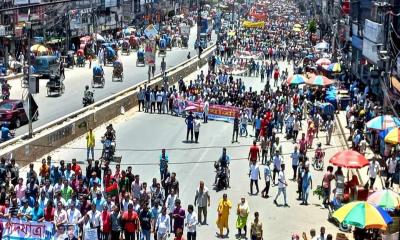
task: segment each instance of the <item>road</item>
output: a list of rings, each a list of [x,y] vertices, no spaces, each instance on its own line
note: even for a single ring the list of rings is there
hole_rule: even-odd
[[[92,69],[88,69],[88,62],[85,68],[74,67],[73,69],[65,69],[66,78],[64,82],[65,86],[65,93],[60,96],[48,97],[46,87],[47,80],[44,79],[40,80],[40,93],[33,95],[39,107],[39,119],[33,123],[33,128],[39,127],[75,111],[79,110],[82,106],[82,97],[85,84],[91,86],[92,73]],[[111,77],[113,68],[109,64],[104,68],[106,79],[105,87],[103,89],[99,88],[95,88],[95,101],[98,101],[120,91],[140,82],[148,79],[148,67],[136,67],[136,52],[132,52],[129,56],[124,55],[121,57],[124,67],[124,78],[123,82],[112,82]],[[196,51],[193,47],[196,38],[197,28],[193,27],[191,30],[189,40],[189,48],[185,49],[173,48],[172,51],[167,51],[167,55],[165,60],[168,68],[175,66],[186,60],[188,52],[193,56],[197,55]],[[22,89],[20,80],[13,80],[9,82],[12,87],[10,99],[21,99],[24,90]],[[28,132],[28,126],[25,125],[16,130],[16,135],[21,135]],[[156,56],[156,74],[160,73],[160,69],[161,57]]]
[[[259,211],[264,230],[264,239],[289,239],[293,233],[309,232],[310,228],[316,228],[318,233],[320,226],[325,226],[328,232],[335,236],[338,231],[335,226],[327,222],[328,211],[320,206],[321,201],[310,193],[310,206],[301,206],[296,199],[297,183],[289,181],[288,192],[288,203],[291,208],[278,207],[273,204],[273,198],[264,199],[259,196],[249,196],[248,166],[247,157],[252,138],[239,138],[240,143],[231,144],[232,125],[228,123],[212,121],[201,126],[200,135],[198,144],[185,143],[186,129],[184,119],[167,115],[149,114],[132,110],[117,118],[112,121],[117,133],[117,155],[122,156],[122,170],[129,165],[133,166],[133,172],[140,175],[142,181],[150,182],[153,177],[159,178],[158,158],[162,148],[166,148],[170,163],[169,171],[177,173],[177,178],[180,183],[180,198],[184,207],[193,203],[195,190],[200,180],[204,180],[211,193],[211,205],[208,211],[208,225],[198,227],[198,239],[216,239],[216,232],[217,204],[223,193],[227,193],[234,206],[229,217],[230,234],[228,239],[235,239],[236,229],[235,225],[236,217],[236,211],[235,207],[243,196],[248,200],[250,208],[250,215],[248,221],[248,229],[255,211]],[[217,193],[212,187],[215,175],[213,164],[220,156],[223,146],[227,147],[228,155],[233,159],[230,166],[231,172],[231,188],[225,191]],[[73,158],[80,160],[86,159],[85,139],[82,137],[50,154],[56,162],[63,159],[68,162]],[[284,161],[287,167],[286,174],[288,180],[292,175],[291,162],[289,155],[294,147],[292,142],[283,141],[283,147]],[[342,149],[342,144],[336,134],[332,140],[332,146],[326,149],[326,163],[333,154]],[[242,77],[246,86],[258,91],[263,87],[258,78],[253,78]],[[321,183],[323,172],[317,172],[311,169],[314,188]],[[99,138],[104,132],[105,125],[95,130],[97,148],[102,147]],[[271,187],[269,195],[273,197],[277,194],[277,187]],[[94,154],[97,159],[101,153],[98,149]],[[314,140],[315,145],[319,141],[324,142],[324,138]],[[260,182],[260,188],[264,188],[264,181]],[[283,204],[283,199],[279,198],[278,202]],[[35,166],[39,167],[39,160]],[[282,140],[283,135],[279,134]],[[314,153],[311,150],[310,156]]]

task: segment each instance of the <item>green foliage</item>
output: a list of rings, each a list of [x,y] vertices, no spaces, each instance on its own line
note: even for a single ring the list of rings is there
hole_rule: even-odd
[[[311,20],[308,25],[308,31],[311,33],[315,33],[317,29],[317,24],[315,20]]]

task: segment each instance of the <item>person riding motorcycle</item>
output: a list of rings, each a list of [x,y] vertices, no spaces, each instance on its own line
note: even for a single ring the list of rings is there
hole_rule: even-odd
[[[3,123],[2,127],[1,128],[1,137],[0,142],[4,142],[14,137],[13,133],[10,132],[9,125],[8,123]]]
[[[115,150],[115,141],[116,137],[115,135],[115,131],[113,128],[112,124],[111,124],[106,127],[106,131],[101,141],[103,144],[103,150],[102,157],[104,157],[104,155],[107,151],[108,149],[108,153],[106,158],[111,158],[114,156]]]
[[[11,86],[8,84],[6,80],[3,80],[2,83],[1,87],[1,91],[2,99],[4,100],[9,99]]]
[[[106,140],[115,141],[116,137],[115,134],[115,130],[113,128],[112,124],[110,124],[106,127],[106,131],[104,135],[104,136]]]
[[[83,105],[86,106],[92,104],[94,101],[94,94],[93,92],[89,90],[89,86],[87,85],[86,84],[83,96]]]
[[[228,155],[226,153],[226,149],[224,146],[221,156],[217,162],[215,162],[214,166],[216,169],[216,174],[214,184],[215,186],[217,183],[218,177],[220,172],[225,169],[227,170],[227,171],[229,175],[229,167],[230,159]]]

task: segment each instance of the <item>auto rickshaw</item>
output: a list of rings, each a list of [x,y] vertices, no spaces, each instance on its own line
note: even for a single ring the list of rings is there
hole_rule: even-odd
[[[121,61],[117,60],[113,63],[113,69],[112,80],[113,82],[115,78],[116,79],[122,82],[123,78],[123,65]]]
[[[113,48],[109,47],[107,47],[105,48],[106,56],[106,63],[110,64],[114,64],[113,63],[117,58],[116,52]]]
[[[137,57],[136,66],[145,66],[144,50],[141,48],[140,48],[137,53]]]
[[[122,54],[130,55],[130,45],[128,41],[124,40],[122,43]]]
[[[94,66],[93,69],[93,73],[92,84],[91,84],[93,89],[95,87],[99,87],[103,88],[105,84],[104,72],[102,67],[100,66]]]
[[[79,49],[77,52],[77,66],[80,67],[85,67],[85,58],[83,49]]]

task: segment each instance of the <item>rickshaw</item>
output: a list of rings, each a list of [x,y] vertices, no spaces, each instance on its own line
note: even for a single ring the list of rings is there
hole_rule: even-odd
[[[130,45],[128,41],[124,40],[122,43],[122,54],[130,55]]]
[[[144,50],[141,48],[140,48],[137,53],[137,57],[136,66],[145,66]]]
[[[165,57],[166,55],[166,46],[167,48],[166,40],[163,38],[161,38],[159,42],[159,56],[161,56]]]
[[[47,92],[47,96],[53,96],[53,93],[57,94],[55,95],[60,95],[64,93],[65,89],[65,86],[63,82],[63,78],[58,75],[50,75],[50,77],[47,83],[46,84]]]
[[[131,48],[134,50],[140,49],[139,48],[140,42],[138,37],[137,37],[133,35],[131,35],[129,39],[129,43]]]
[[[114,81],[114,79],[119,79],[117,80],[122,81],[123,79],[123,65],[121,61],[118,60],[114,62],[113,65],[112,81]]]
[[[111,47],[107,47],[105,48],[106,56],[106,63],[111,64],[117,59],[116,51]]]
[[[74,53],[73,51],[69,51],[67,52],[66,61],[66,67],[69,68],[73,68],[75,63],[74,58]]]
[[[93,75],[92,82],[91,84],[92,88],[97,87],[95,86],[103,88],[105,84],[104,72],[101,66],[94,66],[93,69]]]
[[[80,67],[85,67],[85,58],[83,49],[79,49],[77,52],[77,66]]]

